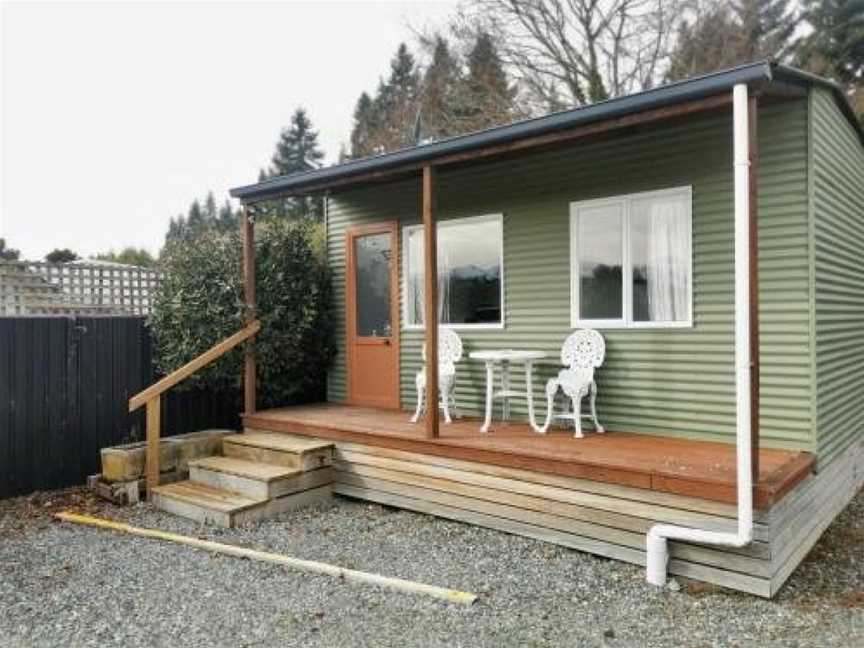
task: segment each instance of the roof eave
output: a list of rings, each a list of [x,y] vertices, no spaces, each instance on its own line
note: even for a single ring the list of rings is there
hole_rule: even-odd
[[[316,170],[275,178],[254,184],[231,189],[230,195],[248,204],[302,192],[307,188],[326,189],[328,183],[341,184],[353,177],[375,173],[397,172],[400,168],[420,164],[434,164],[437,159],[463,152],[565,130],[626,115],[700,99],[723,92],[740,83],[754,84],[772,82],[775,70],[787,81],[804,84],[819,82],[839,92],[839,87],[823,79],[764,61],[725,71],[590,105],[584,107],[389,153]]]

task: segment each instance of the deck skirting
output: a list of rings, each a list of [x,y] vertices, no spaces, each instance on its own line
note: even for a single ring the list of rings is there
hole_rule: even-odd
[[[351,442],[336,442],[334,493],[424,513],[546,541],[602,556],[641,565],[645,564],[645,533],[654,523],[661,522],[726,531],[735,530],[736,506],[689,497],[443,457],[402,451]],[[670,542],[670,573],[766,597],[775,595],[834,518],[844,508],[864,481],[864,445],[858,444],[832,463],[800,483],[768,512],[757,512],[754,543],[739,549]]]

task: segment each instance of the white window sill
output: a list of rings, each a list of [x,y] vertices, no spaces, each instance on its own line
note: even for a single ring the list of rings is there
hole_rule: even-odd
[[[693,321],[669,322],[631,322],[600,320],[579,320],[570,323],[573,328],[598,329],[619,329],[623,330],[638,329],[683,329],[694,328]]]
[[[504,330],[505,326],[504,323],[491,323],[489,324],[439,324],[439,328],[443,328],[458,331],[496,330]],[[404,325],[402,330],[410,332],[416,331],[419,332],[425,331],[425,325]]]

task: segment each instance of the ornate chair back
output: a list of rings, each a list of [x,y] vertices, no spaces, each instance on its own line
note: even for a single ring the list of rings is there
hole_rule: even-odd
[[[591,329],[580,329],[569,335],[562,346],[561,357],[562,364],[573,370],[590,368],[593,375],[593,369],[600,367],[603,363],[605,358],[605,342],[602,336],[598,331]]]
[[[455,373],[455,364],[461,360],[463,355],[463,344],[459,335],[451,329],[439,328],[438,337],[438,351],[439,369],[440,373]],[[422,349],[422,360],[426,363],[426,346],[424,342]]]

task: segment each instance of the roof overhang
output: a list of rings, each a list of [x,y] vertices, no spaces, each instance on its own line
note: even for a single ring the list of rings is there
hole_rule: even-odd
[[[287,196],[312,193],[350,185],[394,179],[408,175],[427,165],[443,166],[535,149],[613,130],[697,113],[731,104],[731,88],[744,82],[756,91],[780,95],[803,95],[809,85],[828,87],[864,143],[864,134],[840,86],[832,82],[796,69],[765,61],[761,61],[574,109],[514,123],[380,155],[304,172],[270,179],[254,184],[235,188],[229,193],[246,204]]]

